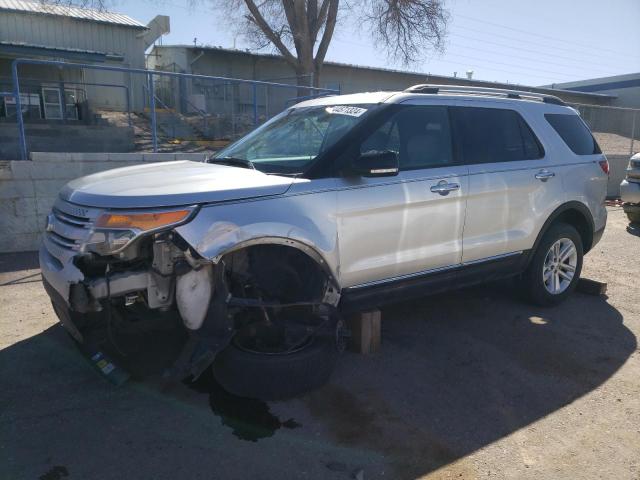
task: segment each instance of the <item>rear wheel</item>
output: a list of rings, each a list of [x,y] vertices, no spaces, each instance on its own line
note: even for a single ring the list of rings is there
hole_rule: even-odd
[[[524,287],[530,299],[536,304],[543,306],[555,305],[565,300],[575,289],[580,275],[583,259],[583,247],[581,237],[574,227],[563,222],[550,227],[543,237],[524,276]]]

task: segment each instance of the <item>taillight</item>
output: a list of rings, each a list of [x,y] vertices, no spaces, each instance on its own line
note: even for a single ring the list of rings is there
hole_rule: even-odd
[[[609,163],[608,160],[602,160],[598,162],[603,172],[607,175],[609,175],[610,171]]]

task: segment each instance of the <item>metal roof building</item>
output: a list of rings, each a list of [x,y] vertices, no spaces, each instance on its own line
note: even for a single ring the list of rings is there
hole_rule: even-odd
[[[117,24],[135,27],[146,28],[146,26],[126,15],[110,12],[64,5],[51,5],[40,2],[23,0],[0,0],[0,10],[8,11],[23,12],[45,15],[58,16],[93,21],[100,23]]]
[[[616,95],[605,92],[589,92],[560,90],[551,88],[509,84],[425,73],[356,65],[328,61],[324,63],[319,86],[339,90],[343,93],[384,90],[401,90],[415,84],[426,83],[476,86],[513,89],[556,95],[568,102],[610,106]],[[295,71],[278,55],[253,53],[248,51],[209,46],[177,45],[155,45],[147,60],[149,68],[153,68],[190,73],[259,80],[271,80],[287,83],[295,83]]]
[[[48,5],[36,0],[0,0],[0,94],[11,90],[11,62],[16,58],[42,59],[137,68],[145,68],[145,50],[162,34],[169,31],[169,17],[158,16],[147,26],[126,15],[112,12],[62,5]],[[53,120],[66,117],[65,92],[75,103],[88,100],[94,108],[125,109],[126,96],[117,88],[101,88],[91,84],[125,84],[131,92],[130,104],[139,107],[142,88],[139,79],[129,79],[121,72],[100,72],[89,69],[62,69],[40,65],[22,65],[20,69],[21,84],[29,95],[28,100],[39,101],[40,118]],[[11,116],[11,106],[5,95],[0,116]],[[35,117],[39,115],[35,107],[32,112]],[[70,110],[71,119],[76,115]]]
[[[144,37],[148,27],[125,15],[82,8],[57,5],[47,5],[38,1],[24,0],[0,0],[0,54],[35,56],[50,58],[80,60],[92,62],[97,61],[119,61],[128,66],[144,68]]]
[[[612,104],[615,106],[631,108],[640,108],[640,72],[608,77],[603,77],[572,82],[561,83],[552,85],[553,88],[576,92],[608,94],[616,97]]]

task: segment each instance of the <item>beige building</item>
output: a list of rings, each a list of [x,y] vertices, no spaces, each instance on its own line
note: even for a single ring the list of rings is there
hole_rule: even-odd
[[[55,60],[141,69],[145,68],[145,50],[163,33],[169,30],[169,17],[157,17],[147,26],[123,14],[61,5],[48,5],[36,0],[0,0],[0,118],[16,116],[14,99],[7,94],[11,92],[11,62],[17,58]],[[96,84],[120,85],[129,88],[131,106],[141,106],[143,77],[114,72],[108,72],[76,68],[60,69],[56,67],[37,65],[24,65],[19,68],[21,86],[29,120],[76,120],[82,116],[82,105],[86,104],[89,108],[112,109],[125,109],[127,104],[126,88],[101,86]]]
[[[147,60],[147,68],[205,75],[295,84],[295,72],[280,56],[275,55],[250,53],[245,51],[212,47],[181,45],[154,46]],[[385,90],[401,90],[413,85],[423,83],[467,85],[525,90],[556,95],[568,102],[609,106],[615,97],[608,94],[581,92],[491,82],[413,72],[367,67],[325,61],[320,81],[321,87],[339,90],[344,93]],[[189,101],[184,103],[200,105],[204,111],[210,112],[233,108],[235,112],[249,113],[253,106],[253,93],[248,86],[236,85],[232,87],[221,82],[194,81],[170,90],[174,96],[185,95]],[[294,101],[296,90],[259,87],[257,96],[258,114],[263,115]],[[235,98],[235,102],[231,105],[228,98]]]

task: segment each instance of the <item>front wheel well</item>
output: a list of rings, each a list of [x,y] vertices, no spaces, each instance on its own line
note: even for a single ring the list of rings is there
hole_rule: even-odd
[[[225,255],[222,259],[225,265],[225,269],[230,275],[235,286],[242,289],[249,285],[266,297],[286,303],[321,301],[331,283],[331,278],[316,260],[300,249],[285,245],[269,244],[258,244],[245,247]],[[235,292],[241,295],[245,292]]]

